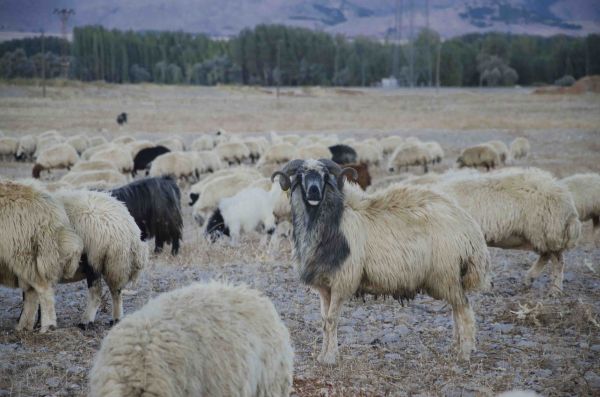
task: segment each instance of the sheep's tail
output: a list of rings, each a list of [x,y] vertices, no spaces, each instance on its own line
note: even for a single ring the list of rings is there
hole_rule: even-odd
[[[80,259],[84,249],[82,240],[71,228],[63,227],[58,231],[58,237],[60,257],[65,261],[62,277],[68,279],[73,277],[79,266]]]
[[[575,214],[571,214],[568,220],[565,228],[564,237],[564,246],[568,249],[573,248],[576,244],[581,234],[581,223],[578,218]]]
[[[474,247],[475,251],[461,264],[461,278],[463,289],[466,291],[476,291],[474,290],[487,291],[492,287],[491,274],[491,260],[489,252],[484,242],[479,248]]]
[[[138,278],[141,271],[146,265],[148,262],[148,248],[147,244],[141,241],[136,241],[133,247],[132,252],[133,257],[130,278],[131,283],[136,283]]]

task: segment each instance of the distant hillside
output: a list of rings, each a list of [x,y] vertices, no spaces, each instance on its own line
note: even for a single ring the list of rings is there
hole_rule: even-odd
[[[70,26],[97,24],[110,28],[141,30],[181,30],[191,32],[203,32],[215,36],[230,36],[245,28],[264,23],[279,23],[305,27],[353,36],[364,35],[383,38],[394,33],[395,0],[215,0],[88,0],[84,1],[66,0],[3,0],[0,15],[0,26],[4,32],[60,31],[58,20],[52,13],[53,8],[74,8],[76,13]],[[560,33],[572,35],[584,35],[591,32],[600,32],[600,1],[594,0],[430,0],[430,26],[447,38],[472,32],[496,31],[542,35],[546,36]],[[414,9],[414,23],[415,29],[425,25],[425,0],[402,0],[404,14],[402,36],[407,37],[411,4]]]

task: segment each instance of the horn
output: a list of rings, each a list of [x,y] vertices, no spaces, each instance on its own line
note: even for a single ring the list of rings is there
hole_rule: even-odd
[[[287,191],[291,187],[291,183],[290,176],[296,173],[297,169],[305,162],[302,160],[297,159],[289,162],[283,167],[281,171],[277,171],[272,174],[271,179],[273,183],[275,176],[279,175],[279,182],[282,190]]]
[[[340,173],[337,177],[338,190],[339,188],[340,192],[343,188],[345,179],[347,174],[351,175],[348,175],[348,179],[352,181],[356,181],[358,178],[358,173],[355,169],[350,167],[345,167],[347,168],[342,169]]]
[[[333,161],[329,159],[319,159],[318,161],[325,165],[329,172],[333,174],[337,177],[342,171],[341,167],[336,163]]]
[[[283,191],[287,191],[291,186],[291,182],[289,176],[283,172],[281,171],[276,171],[272,174],[271,179],[271,181],[274,182],[275,177],[279,175],[279,182],[280,186]]]

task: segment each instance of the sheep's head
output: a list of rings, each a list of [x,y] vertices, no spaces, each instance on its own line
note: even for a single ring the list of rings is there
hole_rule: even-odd
[[[274,181],[275,177],[279,175],[279,182],[282,190],[286,191],[291,189],[292,191],[299,186],[302,190],[302,195],[306,205],[314,207],[320,204],[328,188],[336,189],[341,192],[347,174],[351,175],[351,179],[356,180],[358,176],[356,171],[352,168],[346,168],[342,169],[339,165],[328,159],[315,160],[311,159],[309,160],[294,160],[288,163],[281,171],[277,171],[272,175],[271,180]]]

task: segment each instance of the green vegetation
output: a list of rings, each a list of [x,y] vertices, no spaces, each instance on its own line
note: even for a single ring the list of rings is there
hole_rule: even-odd
[[[397,47],[393,44],[362,37],[351,39],[310,30],[279,25],[260,25],[255,28],[244,30],[230,40],[217,40],[204,35],[179,32],[140,32],[109,30],[99,26],[74,28],[72,44],[56,38],[46,38],[45,51],[46,76],[51,78],[60,76],[60,55],[64,48],[70,57],[69,77],[83,81],[102,80],[112,83],[129,83],[152,82],[163,84],[195,84],[200,85],[235,84],[300,86],[302,85],[371,86],[394,74],[401,84],[421,86],[434,84],[436,63],[439,53],[440,81],[443,86],[514,85],[551,84],[565,76],[579,77],[600,73],[600,35],[594,34],[583,38],[564,36],[542,37],[493,33],[467,35],[440,42],[440,36],[434,31],[422,30],[411,46],[407,44]],[[41,39],[33,38],[0,43],[0,78],[7,79],[40,77],[42,68]],[[412,53],[414,61],[412,69],[409,61]],[[397,68],[393,68],[395,56]]]

